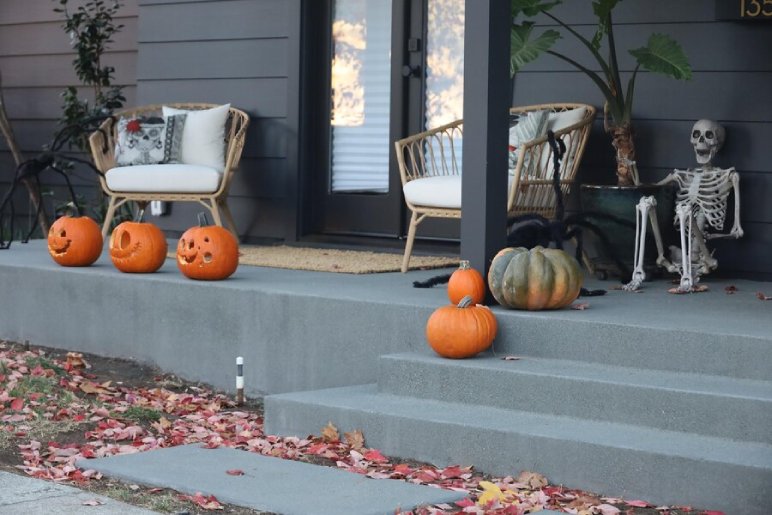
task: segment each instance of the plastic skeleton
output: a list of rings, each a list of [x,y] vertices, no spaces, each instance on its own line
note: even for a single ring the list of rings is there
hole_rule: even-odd
[[[674,223],[680,234],[681,248],[671,246],[671,258],[675,263],[666,258],[655,212],[656,200],[652,196],[642,197],[636,208],[636,241],[634,267],[631,281],[624,288],[630,290],[638,290],[645,278],[643,267],[647,221],[650,220],[658,252],[657,264],[667,270],[681,275],[678,292],[690,292],[700,280],[700,276],[714,270],[718,264],[706,246],[706,240],[717,238],[740,238],[743,234],[739,218],[740,209],[739,176],[734,168],[723,169],[712,166],[712,160],[723,144],[725,135],[723,127],[713,121],[703,119],[696,122],[692,128],[691,142],[694,147],[696,159],[701,166],[695,169],[676,170],[657,184],[661,185],[674,182],[678,185]],[[721,233],[726,216],[728,196],[733,189],[735,197],[734,222],[730,233]]]

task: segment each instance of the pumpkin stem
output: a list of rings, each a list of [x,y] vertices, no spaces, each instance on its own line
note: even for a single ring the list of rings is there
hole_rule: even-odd
[[[459,302],[457,306],[459,308],[466,308],[473,304],[473,297],[470,295],[465,295]]]
[[[459,270],[467,270],[471,268],[470,261],[468,260],[461,260],[459,264]]]
[[[203,212],[199,212],[197,216],[200,228],[201,227],[203,227],[211,225],[208,221],[207,213]]]

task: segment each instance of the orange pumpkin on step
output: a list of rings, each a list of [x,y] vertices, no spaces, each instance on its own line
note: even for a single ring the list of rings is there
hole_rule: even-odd
[[[471,357],[491,346],[497,331],[497,322],[491,310],[485,306],[473,304],[471,296],[465,296],[458,305],[449,305],[441,307],[434,311],[427,322],[426,331],[427,340],[432,349],[440,355],[449,358],[466,358]]]
[[[180,238],[177,249],[177,264],[180,271],[188,278],[199,280],[220,280],[225,279],[234,273],[238,266],[239,253],[238,248],[238,242],[231,232],[219,226],[203,226],[189,228]]]
[[[453,272],[448,282],[448,297],[451,303],[458,304],[464,296],[471,295],[474,304],[482,303],[485,297],[486,289],[485,281],[480,273],[471,267],[469,260],[461,260],[458,269]]]
[[[161,267],[167,255],[168,247],[164,234],[158,227],[151,223],[144,223],[127,221],[122,223],[115,228],[111,235],[108,247],[111,259],[115,267],[119,270],[126,273],[153,273]]]
[[[49,253],[56,263],[62,266],[76,267],[81,266],[89,266],[95,262],[101,254],[103,245],[101,230],[93,219],[83,216],[78,217],[62,216],[52,224],[47,237]]]

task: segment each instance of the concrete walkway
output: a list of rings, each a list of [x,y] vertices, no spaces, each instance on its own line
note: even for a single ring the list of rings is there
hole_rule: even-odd
[[[132,506],[110,498],[52,482],[18,475],[13,473],[0,471],[0,512],[4,515],[79,515],[87,514],[102,515],[151,515],[155,512]]]
[[[170,488],[186,493],[201,492],[205,495],[214,495],[219,501],[285,515],[391,515],[398,509],[406,511],[418,506],[453,502],[466,497],[464,493],[418,485],[398,480],[372,479],[365,476],[328,467],[264,456],[255,453],[225,448],[207,449],[197,445],[186,445],[140,453],[90,460],[79,460],[78,466],[97,470],[108,476],[137,483]],[[227,470],[240,470],[244,475],[229,475]]]

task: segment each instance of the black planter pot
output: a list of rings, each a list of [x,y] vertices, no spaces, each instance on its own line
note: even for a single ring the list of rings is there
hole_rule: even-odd
[[[656,213],[665,248],[675,241],[675,231],[673,227],[673,221],[675,201],[675,189],[670,184],[665,186],[651,185],[627,186],[593,185],[581,185],[580,198],[583,212],[588,214],[587,220],[597,226],[606,237],[611,247],[610,251],[598,245],[599,258],[593,263],[602,277],[609,273],[619,277],[623,280],[627,280],[633,267],[635,248],[636,207],[642,196],[654,196],[657,202]],[[655,271],[657,254],[655,241],[649,225],[647,232],[646,249],[644,266],[649,274]],[[616,257],[628,270],[621,271],[614,263]]]

